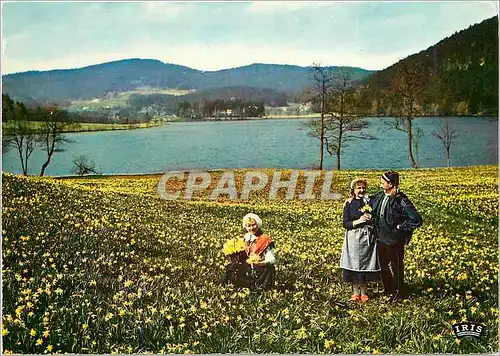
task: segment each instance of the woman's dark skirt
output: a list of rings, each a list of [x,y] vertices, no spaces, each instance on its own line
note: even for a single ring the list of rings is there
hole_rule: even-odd
[[[256,266],[252,269],[247,263],[231,262],[226,266],[225,273],[220,282],[223,284],[232,284],[239,288],[260,289],[270,289],[273,287],[275,278],[275,265]]]
[[[343,280],[347,282],[363,283],[373,281],[379,281],[380,279],[380,272],[363,272],[353,271],[345,269],[343,269]]]

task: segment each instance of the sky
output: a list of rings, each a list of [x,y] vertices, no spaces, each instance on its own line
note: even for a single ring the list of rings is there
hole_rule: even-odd
[[[2,74],[27,71],[74,68],[128,58],[149,58],[207,71],[238,67],[255,63],[270,63],[309,66],[313,64],[359,67],[374,70],[383,69],[412,54],[423,50],[458,31],[498,14],[498,3],[494,1],[392,2],[372,1],[362,2],[268,1],[246,2],[172,2],[38,2],[2,1]]]

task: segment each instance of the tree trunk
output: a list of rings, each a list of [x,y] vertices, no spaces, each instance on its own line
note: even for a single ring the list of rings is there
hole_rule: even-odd
[[[42,166],[40,176],[44,176],[44,172],[46,168],[50,162],[49,160],[45,162]]]
[[[320,138],[320,155],[319,166],[319,170],[322,170],[323,168],[324,147],[324,108],[322,108],[321,119],[321,124],[320,131],[321,129]]]
[[[450,155],[449,150],[448,148],[446,152],[447,156],[447,166],[449,169],[450,165]]]
[[[341,168],[341,154],[342,142],[343,130],[342,123],[341,121],[339,129],[339,133],[338,137],[336,154],[337,156],[337,170],[340,170]]]
[[[339,131],[337,145],[337,170],[340,170],[340,164],[342,143],[343,129],[344,109],[345,94],[343,90],[340,99],[341,99],[340,104],[340,112],[339,127]]]
[[[27,176],[27,167],[25,167],[25,165],[23,155],[22,148],[18,147],[18,151],[22,168],[23,172],[23,175]]]
[[[26,176],[28,176],[28,164],[27,159],[24,164],[23,170],[23,174]]]
[[[51,128],[50,129],[51,133],[47,132],[46,139],[47,160],[45,162],[42,166],[40,176],[43,176],[46,168],[49,165],[50,161],[55,149],[55,141],[56,137],[55,126]]]
[[[45,163],[42,166],[40,176],[43,176],[45,171],[45,170],[49,164],[50,162],[53,151],[51,152],[50,152]]]
[[[408,118],[407,119],[407,125],[408,141],[408,145],[409,157],[413,168],[418,168],[418,166],[414,158],[412,148],[412,138],[413,140],[412,133],[412,119]]]
[[[23,173],[24,176],[28,176],[28,173],[27,162],[26,165],[23,159],[20,159],[23,161],[21,161]]]
[[[27,140],[26,144],[24,156],[25,173],[23,174],[27,176],[28,174],[28,164],[29,156],[30,156],[28,152],[29,151],[28,142]]]

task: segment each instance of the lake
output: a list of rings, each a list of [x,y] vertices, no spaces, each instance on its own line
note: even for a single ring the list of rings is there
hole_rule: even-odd
[[[109,174],[144,173],[163,172],[169,170],[194,169],[239,168],[253,167],[309,169],[318,162],[319,153],[318,140],[309,136],[303,126],[309,119],[282,119],[278,120],[266,120],[214,122],[184,122],[172,123],[159,127],[126,131],[112,131],[65,134],[73,143],[65,145],[65,151],[56,153],[46,171],[46,175],[71,175],[74,157],[84,155],[92,159],[100,173]],[[398,169],[411,168],[408,158],[406,134],[390,128],[387,124],[390,118],[368,118],[369,127],[365,131],[378,139],[351,141],[342,154],[341,169]],[[450,117],[450,123],[460,135],[451,146],[451,165],[456,166],[485,165],[498,164],[498,121],[486,118],[468,117]],[[445,151],[441,141],[432,136],[446,118],[428,118],[415,119],[413,127],[419,127],[424,133],[414,154],[422,168],[446,166]],[[12,173],[22,173],[16,150],[11,150],[2,157],[3,170]],[[29,174],[38,174],[45,158],[45,152],[36,149],[29,162]],[[326,154],[324,168],[335,169],[336,157]]]

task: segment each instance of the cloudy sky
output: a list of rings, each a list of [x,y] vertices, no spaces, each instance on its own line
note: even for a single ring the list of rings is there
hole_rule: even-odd
[[[326,65],[346,65],[372,69],[382,69],[409,55],[426,48],[462,29],[498,14],[497,1],[439,2],[294,2],[112,2],[2,2],[2,74],[32,70],[73,68],[127,58],[150,58],[203,70],[215,70],[257,63],[276,63],[306,66],[316,62]]]

